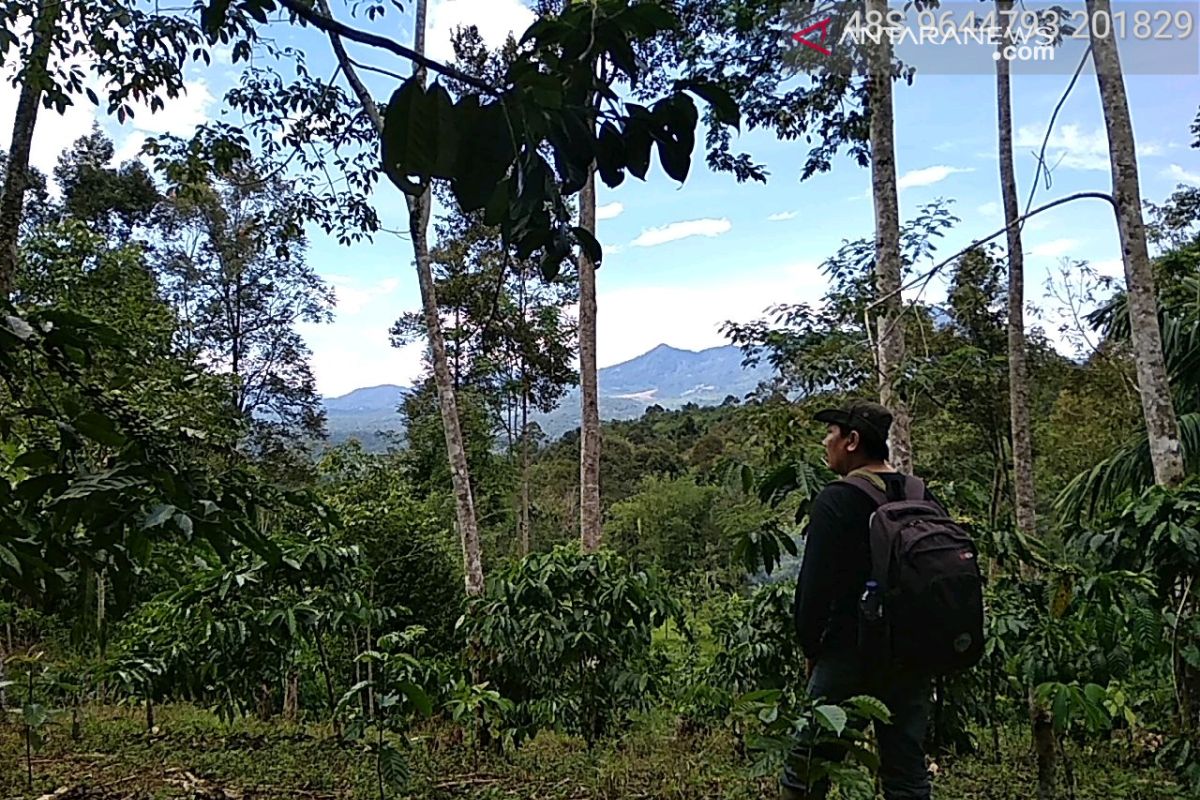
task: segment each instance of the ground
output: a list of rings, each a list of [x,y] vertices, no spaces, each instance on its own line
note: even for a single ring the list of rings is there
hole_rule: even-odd
[[[148,798],[202,798],[206,800],[248,800],[252,798],[308,798],[312,800],[379,797],[374,758],[354,744],[338,744],[329,728],[245,719],[224,723],[208,712],[183,704],[157,709],[158,733],[146,735],[144,711],[134,708],[88,707],[81,714],[80,739],[72,741],[69,717],[57,719],[40,751],[33,754],[33,792],[28,791],[23,728],[10,723],[0,727],[0,798],[37,798],[49,795],[59,800],[128,800]],[[684,734],[664,719],[655,719],[590,751],[578,740],[545,733],[508,759],[478,753],[463,742],[458,728],[435,723],[414,731],[411,784],[402,796],[422,800],[526,798],[530,800],[583,800],[624,798],[666,800],[713,798],[769,800],[775,797],[773,781],[751,779],[727,733]],[[935,796],[941,800],[982,797],[991,800],[1031,800],[1037,785],[1027,741],[1016,728],[1002,738],[1001,757],[944,758],[936,767]],[[1129,761],[1106,747],[1086,748],[1070,743],[1077,800],[1159,800],[1186,796],[1182,789],[1148,764]],[[1060,795],[1067,800],[1072,796],[1064,785]]]

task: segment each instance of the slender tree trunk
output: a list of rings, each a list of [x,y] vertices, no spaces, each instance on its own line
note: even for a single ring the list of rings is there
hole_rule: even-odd
[[[7,683],[7,672],[6,661],[11,648],[11,635],[6,647],[6,642],[0,641],[0,714],[4,714],[7,710],[7,695],[6,691]]]
[[[427,239],[432,197],[430,187],[426,186],[420,195],[407,195],[411,233],[415,254],[425,320],[428,330],[440,408],[456,503],[456,514],[463,550],[466,594],[473,596],[481,594],[484,586],[479,537],[469,472],[455,394],[449,368],[438,308]],[[416,34],[415,49],[424,54],[427,0],[418,0],[416,8]]]
[[[1036,702],[1031,693],[1029,700],[1029,709],[1034,749],[1037,761],[1038,783],[1038,800],[1054,800],[1055,796],[1058,747],[1051,712]]]
[[[529,503],[529,451],[528,410],[530,393],[528,360],[524,350],[520,348],[518,357],[519,369],[520,403],[520,490],[518,514],[518,535],[521,557],[528,556],[531,551]],[[523,268],[520,275],[519,292],[519,310],[523,326],[528,326],[527,297],[527,276]]]
[[[876,229],[875,281],[878,295],[882,300],[878,320],[877,358],[880,388],[880,402],[892,411],[894,419],[890,437],[892,462],[899,471],[912,474],[911,424],[908,409],[897,388],[905,355],[905,341],[901,292],[902,268],[900,249],[899,215],[895,155],[892,86],[892,47],[887,35],[881,35],[878,42],[870,41],[868,99],[870,110],[870,134],[872,165],[872,183]],[[888,9],[886,0],[866,0],[867,15],[878,13],[885,19]]]
[[[1001,57],[997,62],[997,95],[1000,180],[1007,233],[1008,257],[1008,339],[1009,397],[1015,500],[1015,513],[1017,528],[1026,538],[1036,535],[1036,501],[1034,480],[1026,340],[1024,326],[1024,270],[1021,228],[1016,222],[1020,215],[1017,195],[1013,146],[1013,127],[1011,97],[1011,66],[1007,59]],[[1000,20],[1011,20],[1014,0],[996,0],[997,14]],[[1001,48],[1012,42],[1011,23],[1006,32]]]
[[[336,701],[331,670],[326,649],[324,645],[322,633],[317,631],[314,638],[317,646],[323,679],[325,684],[331,723],[336,737],[341,738],[341,726],[336,714]]]
[[[291,722],[295,721],[298,717],[299,711],[299,677],[297,672],[293,669],[288,672],[285,681],[283,706],[282,713],[285,719]]]
[[[416,257],[423,307],[433,355],[434,377],[438,392],[441,415],[451,470],[452,483],[456,501],[456,515],[463,551],[466,594],[474,596],[483,592],[483,574],[481,562],[480,545],[469,473],[455,396],[439,319],[435,289],[426,237],[428,228],[431,195],[427,187],[420,197],[409,196],[410,226]]]
[[[31,57],[26,69],[14,117],[12,137],[8,154],[8,166],[0,202],[0,297],[7,298],[12,291],[18,266],[18,237],[23,214],[24,198],[27,187],[30,154],[44,83],[48,78],[48,61],[53,42],[53,33],[62,10],[63,0],[39,0],[37,18],[34,24]]]
[[[260,719],[267,720],[271,719],[274,714],[274,690],[269,682],[264,681],[260,683],[257,700],[257,712]]]
[[[522,557],[529,555],[531,549],[529,495],[529,477],[528,408],[528,390],[524,383],[524,376],[522,382],[521,415],[521,476],[519,522],[519,534],[521,553]]]
[[[1110,25],[1106,36],[1099,36],[1094,25],[1088,27],[1108,138],[1116,213],[1125,269],[1134,359],[1155,479],[1158,484],[1172,486],[1182,481],[1185,471],[1177,418],[1170,389],[1163,351],[1154,278],[1143,220],[1134,135],[1116,41]],[[1111,3],[1107,0],[1086,0],[1088,19],[1111,18]]]
[[[431,191],[427,185],[420,195],[406,195],[409,212],[409,220],[421,293],[424,316],[427,327],[442,420],[456,504],[456,519],[463,550],[466,593],[473,596],[483,593],[483,580],[479,538],[469,473],[445,341],[439,315],[427,238],[431,204]],[[361,80],[338,35],[330,33],[329,37],[344,74],[380,136],[385,132],[383,118],[371,95]],[[419,53],[424,53],[427,0],[418,0],[416,7],[415,48]],[[318,0],[321,11],[327,15],[329,11],[327,0]],[[419,70],[422,80],[425,71]]]
[[[107,580],[107,569],[101,569],[96,575],[96,629],[98,654],[103,658],[106,652],[106,632]]]
[[[581,541],[584,552],[593,552],[599,548],[601,539],[600,474],[601,437],[598,407],[597,338],[597,316],[595,266],[587,255],[581,252],[578,261],[580,298],[579,337],[582,414],[581,419],[580,498]],[[596,201],[595,170],[593,166],[580,197],[580,226],[594,234],[596,230]]]

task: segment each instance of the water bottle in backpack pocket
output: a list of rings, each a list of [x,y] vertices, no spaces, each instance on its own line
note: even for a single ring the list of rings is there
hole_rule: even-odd
[[[865,583],[864,591],[859,600],[858,613],[858,651],[865,665],[870,669],[886,667],[890,651],[890,644],[888,634],[888,621],[885,617],[886,611],[884,605],[882,591],[877,581],[870,580]]]

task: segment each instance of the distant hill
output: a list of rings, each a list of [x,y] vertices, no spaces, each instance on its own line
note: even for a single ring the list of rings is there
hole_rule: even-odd
[[[400,431],[403,427],[398,412],[403,397],[412,390],[408,387],[386,384],[374,387],[360,388],[342,396],[324,399],[324,403],[331,443],[340,444],[352,439],[358,439],[369,450],[376,451],[386,449],[386,440],[378,435],[378,431]]]
[[[630,419],[640,417],[652,404],[675,409],[691,403],[703,406],[720,404],[730,395],[740,398],[754,390],[759,383],[771,376],[770,367],[762,366],[752,370],[742,369],[742,352],[734,346],[716,347],[697,352],[672,347],[662,344],[636,358],[598,371],[601,419]],[[370,450],[382,449],[386,442],[375,433],[379,430],[400,431],[403,425],[396,410],[408,388],[392,384],[358,389],[344,396],[324,399],[330,437],[335,444],[357,437]],[[558,408],[548,414],[537,414],[532,417],[550,438],[554,439],[579,426],[579,395],[576,389],[568,393]]]

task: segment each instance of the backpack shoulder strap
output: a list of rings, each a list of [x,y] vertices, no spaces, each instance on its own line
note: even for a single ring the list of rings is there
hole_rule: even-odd
[[[885,492],[882,480],[866,474],[861,471],[855,471],[840,480],[858,489],[867,495],[878,507],[887,504],[890,500]]]
[[[914,476],[907,476],[905,480],[905,499],[909,501],[924,501],[925,497],[926,487],[923,480]]]

